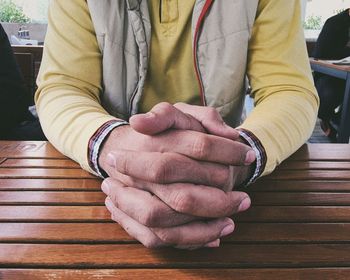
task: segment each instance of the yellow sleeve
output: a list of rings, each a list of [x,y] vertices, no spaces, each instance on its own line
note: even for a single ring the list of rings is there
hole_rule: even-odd
[[[35,96],[35,101],[42,126],[46,136],[56,148],[69,157],[80,163],[83,168],[93,173],[88,164],[88,144],[90,139],[100,126],[114,118],[105,111],[100,104],[99,95],[101,91],[102,68],[101,55],[97,42],[93,26],[86,1],[82,0],[67,1],[53,0],[50,5],[48,30],[46,35],[43,59],[38,79],[38,89]]]
[[[301,21],[300,0],[260,0],[255,23],[253,27],[248,54],[248,64],[247,71],[250,81],[254,98],[255,106],[253,111],[244,122],[241,127],[250,131],[260,140],[267,153],[267,163],[262,176],[272,172],[276,166],[298,149],[311,135],[315,124],[319,102],[312,78]]]

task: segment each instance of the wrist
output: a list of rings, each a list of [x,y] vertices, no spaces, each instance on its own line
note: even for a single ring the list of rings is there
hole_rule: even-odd
[[[100,151],[98,159],[98,164],[103,170],[107,171],[108,167],[107,161],[107,157],[110,152],[119,148],[121,148],[121,143],[122,143],[121,139],[126,135],[127,131],[130,127],[131,126],[124,124],[126,125],[119,126],[113,129],[106,138],[105,138],[103,143],[101,144]]]
[[[128,123],[123,121],[124,122],[118,122],[111,126],[105,131],[103,131],[107,133],[101,133],[98,143],[94,148],[96,155],[95,165],[97,170],[100,175],[101,176],[105,178],[108,177],[106,173],[107,164],[106,163],[106,158],[108,154],[111,150],[114,145],[115,148],[115,141],[111,141],[115,138],[116,131],[122,131],[124,127],[128,127]]]

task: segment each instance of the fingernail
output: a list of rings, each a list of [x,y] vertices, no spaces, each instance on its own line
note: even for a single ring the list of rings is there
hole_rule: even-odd
[[[106,163],[110,166],[115,167],[115,156],[111,154],[108,154],[106,159]]]
[[[110,198],[108,196],[105,201],[105,204],[108,209],[110,209],[113,205],[113,204]]]
[[[220,239],[216,239],[218,240],[215,240],[204,245],[204,247],[212,248],[216,248],[220,246]]]
[[[246,197],[246,198],[242,200],[238,208],[238,212],[241,212],[246,210],[250,207],[251,203],[251,201],[249,197]]]
[[[106,182],[103,182],[101,186],[102,191],[108,196],[110,191],[110,187],[109,186]]]
[[[246,156],[244,164],[247,165],[248,165],[255,161],[256,157],[256,155],[254,151],[255,150],[249,150],[246,155]]]
[[[225,227],[224,228],[221,232],[220,235],[220,237],[222,237],[226,236],[230,234],[234,231],[234,224],[230,224]]]

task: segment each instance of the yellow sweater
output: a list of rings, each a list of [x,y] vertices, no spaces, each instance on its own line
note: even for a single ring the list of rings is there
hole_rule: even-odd
[[[156,104],[165,101],[172,103],[181,102],[200,105],[201,103],[199,91],[199,85],[195,73],[193,62],[193,54],[191,46],[191,27],[192,11],[196,0],[167,0],[162,2],[158,1],[148,0],[152,26],[151,51],[149,68],[140,107],[140,112],[147,112]]]
[[[248,52],[248,67],[247,72],[251,80],[256,107],[242,126],[253,133],[261,142],[267,153],[267,162],[263,175],[271,172],[280,161],[287,157],[307,139],[312,131],[316,117],[318,101],[313,85],[309,63],[304,55],[305,41],[296,41],[293,32],[303,32],[299,28],[300,15],[285,9],[283,1],[260,0],[258,10],[259,20],[255,22]],[[102,75],[101,56],[86,2],[82,0],[73,1],[52,1],[49,14],[49,25],[45,43],[44,57],[38,79],[39,88],[36,94],[36,104],[43,128],[48,139],[63,153],[79,162],[84,168],[92,172],[88,163],[88,143],[92,135],[106,122],[115,118],[109,115],[99,103],[99,95],[102,90],[101,79]],[[169,90],[162,91],[161,96],[157,96],[159,87],[156,75],[149,75],[146,86],[145,96],[153,96],[142,102],[141,109],[146,110],[159,100],[168,100],[175,101],[191,100],[191,94],[196,97],[197,85],[191,81],[184,81],[181,88],[174,87]],[[295,75],[300,79],[296,88],[275,86],[276,80],[283,79],[284,84],[288,84],[288,77]],[[192,58],[188,63],[180,62],[172,67],[179,66],[184,72],[194,68]],[[291,36],[282,42],[280,32],[282,28],[290,31]],[[289,26],[281,26],[281,17],[290,18]],[[160,70],[151,58],[151,74]],[[184,91],[183,87],[190,89],[184,96],[177,98],[178,91]],[[182,42],[191,49],[190,39],[186,39]],[[163,48],[163,41],[159,41],[159,49]],[[184,32],[184,38],[189,38],[188,32]],[[176,58],[176,50],[183,51],[176,48],[173,54]],[[193,1],[188,1],[188,10],[190,6]],[[172,79],[172,72],[168,72],[170,79]],[[273,2],[273,7],[267,7]],[[281,71],[274,71],[277,67]],[[156,23],[152,17],[152,23]]]

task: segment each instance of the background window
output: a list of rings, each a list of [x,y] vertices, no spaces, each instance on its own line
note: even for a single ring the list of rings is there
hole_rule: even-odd
[[[306,5],[305,9],[304,22],[305,38],[310,41],[316,40],[322,28],[325,21],[330,17],[350,7],[350,0],[302,0]]]
[[[47,28],[47,17],[49,0],[0,0],[0,21],[8,35],[13,45],[32,45],[43,44]]]

